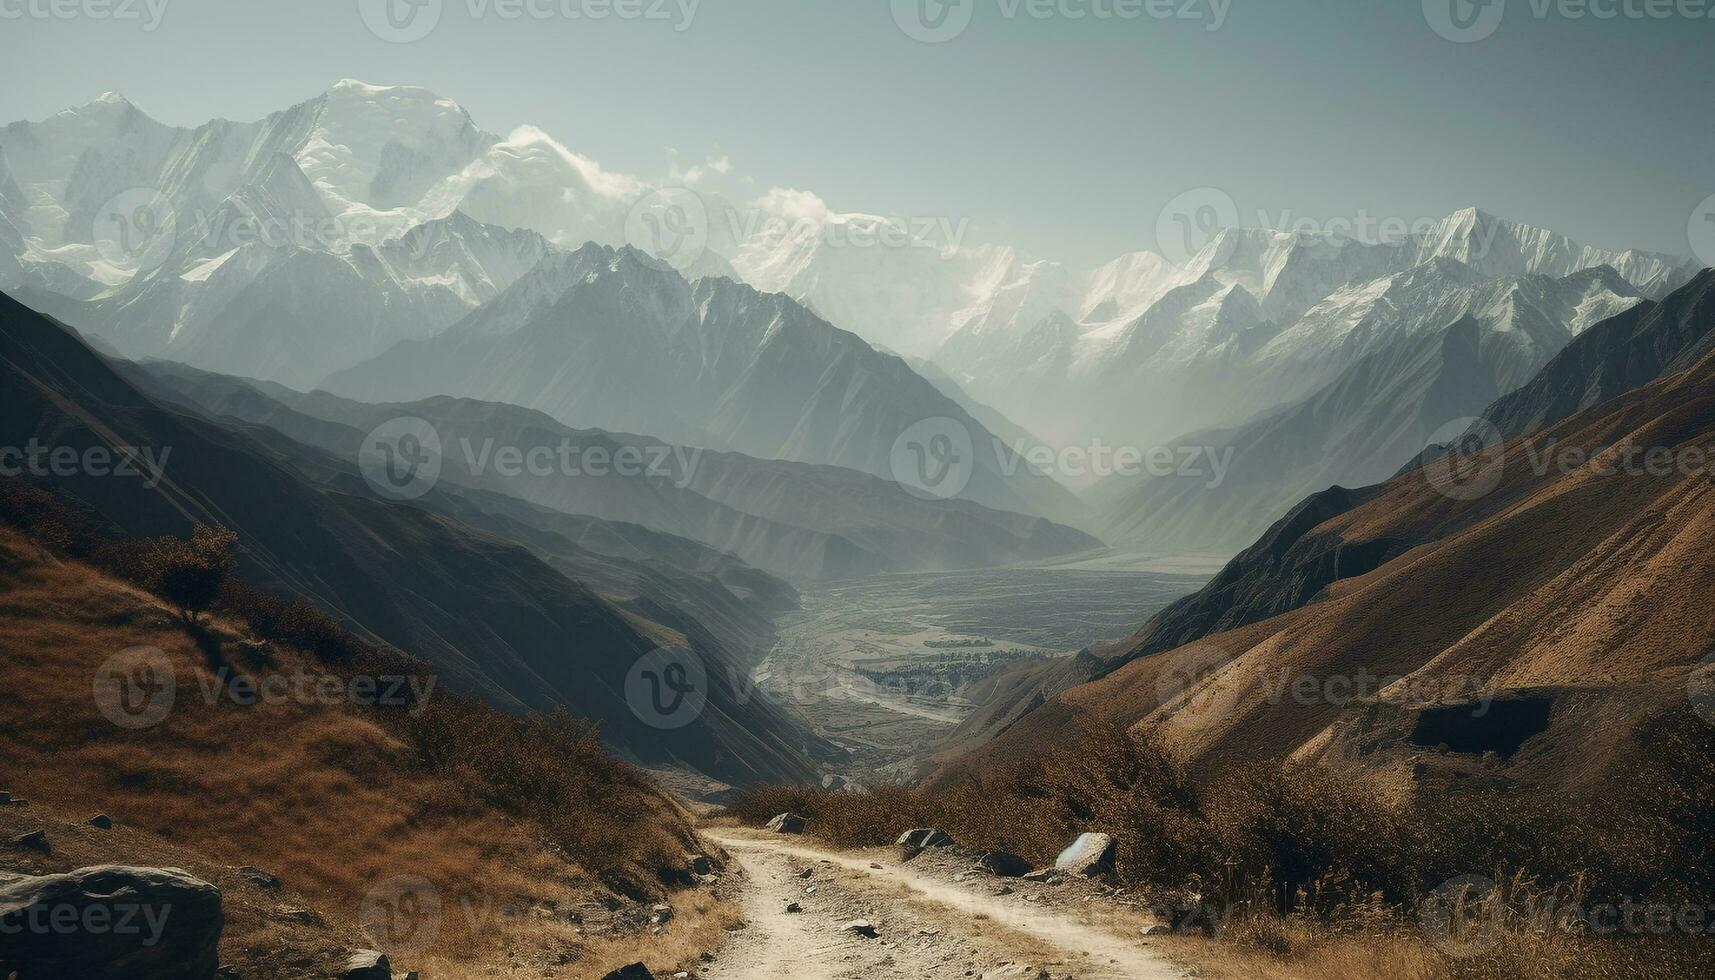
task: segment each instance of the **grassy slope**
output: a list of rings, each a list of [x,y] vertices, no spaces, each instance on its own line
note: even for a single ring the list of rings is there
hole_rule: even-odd
[[[395,875],[417,875],[435,884],[443,903],[439,942],[422,956],[405,956],[396,966],[475,976],[509,975],[514,966],[550,964],[562,956],[591,971],[642,958],[663,969],[694,961],[696,951],[715,946],[726,914],[706,892],[682,892],[670,897],[681,913],[668,935],[641,946],[636,938],[595,939],[573,924],[525,914],[543,901],[570,908],[634,907],[605,884],[617,875],[669,898],[660,861],[700,847],[681,810],[643,783],[577,816],[586,823],[630,818],[626,826],[592,828],[634,847],[598,874],[547,842],[539,827],[483,801],[470,780],[428,766],[397,721],[373,709],[341,704],[210,704],[203,693],[212,680],[207,656],[170,612],[153,597],[77,563],[55,559],[15,532],[0,529],[0,683],[8,697],[0,722],[0,786],[32,802],[27,808],[0,810],[0,832],[46,828],[57,851],[39,860],[6,853],[5,867],[39,873],[101,863],[169,864],[185,867],[224,887],[229,915],[222,960],[258,978],[325,975],[352,947],[374,945],[360,933],[359,911],[369,890]],[[140,731],[121,730],[101,716],[90,691],[99,665],[110,655],[134,646],[156,647],[170,657],[178,677],[175,707],[163,724]],[[305,655],[276,647],[271,668],[243,655],[235,625],[216,620],[210,628],[233,664],[248,673],[327,672]],[[239,865],[259,865],[284,879],[285,896],[257,889],[234,874]],[[327,926],[291,922],[267,911],[280,903],[318,910]],[[106,834],[80,825],[97,811],[112,816],[119,826]]]

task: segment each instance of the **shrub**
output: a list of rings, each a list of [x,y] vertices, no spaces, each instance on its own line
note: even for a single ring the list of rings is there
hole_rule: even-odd
[[[146,546],[141,557],[143,581],[149,589],[177,607],[186,622],[194,622],[215,603],[222,593],[235,561],[236,534],[226,528],[197,525],[189,541],[171,537],[157,539]]]

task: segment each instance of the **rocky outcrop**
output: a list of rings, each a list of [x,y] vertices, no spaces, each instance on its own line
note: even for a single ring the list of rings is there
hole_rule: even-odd
[[[782,834],[802,834],[807,826],[807,820],[803,817],[789,813],[783,813],[770,820],[766,826],[769,831]]]
[[[978,867],[998,877],[1021,878],[1032,870],[1031,864],[1023,858],[1013,854],[998,851],[985,854],[978,860]]]
[[[1055,869],[1065,873],[1093,877],[1112,872],[1117,858],[1117,844],[1110,835],[1098,833],[1086,833],[1081,835],[1057,857]]]
[[[341,974],[342,980],[392,980],[391,964],[386,954],[372,950],[360,950],[349,958]]]
[[[214,977],[218,966],[218,944],[225,923],[220,889],[179,869],[98,866],[62,874],[19,878],[0,885],[0,932],[7,940],[0,948],[0,976],[15,971],[19,977],[75,977],[81,980],[203,980]]]
[[[927,849],[949,847],[953,845],[953,839],[942,830],[930,828],[918,828],[906,832],[898,839],[897,846],[901,849],[902,861],[910,861]]]

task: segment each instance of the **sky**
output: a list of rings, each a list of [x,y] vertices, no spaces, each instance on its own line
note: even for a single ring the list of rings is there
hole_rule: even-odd
[[[835,209],[968,224],[970,238],[1016,245],[1032,255],[1090,266],[1126,251],[1156,247],[1162,209],[1193,190],[1215,188],[1244,224],[1336,228],[1428,220],[1468,206],[1560,231],[1592,245],[1692,254],[1687,225],[1715,188],[1715,0],[1490,0],[1487,9],[1456,0],[648,0],[0,0],[0,120],[39,119],[115,90],[162,122],[193,126],[214,117],[251,120],[314,96],[341,78],[426,87],[461,104],[491,133],[531,123],[607,168],[657,179],[706,161],[727,161],[723,192],[758,194],[775,187],[811,190]],[[1450,13],[1478,17],[1463,35]]]

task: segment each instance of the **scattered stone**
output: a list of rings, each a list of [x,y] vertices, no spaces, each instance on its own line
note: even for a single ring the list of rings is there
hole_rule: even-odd
[[[790,914],[797,914],[802,912],[802,908],[800,904],[794,901],[795,902],[789,902],[785,908],[785,913]]]
[[[906,832],[898,839],[897,844],[901,849],[903,861],[909,861],[920,855],[925,849],[948,847],[953,845],[953,839],[941,830],[930,828],[917,828]]]
[[[783,813],[770,820],[766,826],[769,831],[780,834],[802,834],[807,826],[807,820],[800,816],[789,813]]]
[[[1009,853],[996,851],[985,854],[978,860],[978,867],[998,877],[1015,878],[1021,877],[1032,870],[1031,865],[1021,857]]]
[[[796,874],[801,879],[808,879],[814,876],[814,867],[806,867]]]
[[[607,974],[602,980],[655,980],[654,976],[643,963],[634,963]]]
[[[883,865],[875,862],[871,862],[869,866],[871,870],[884,870]]]
[[[691,855],[688,860],[688,868],[694,876],[700,877],[712,874],[713,866],[709,857],[702,855]]]
[[[1014,889],[1008,885],[996,886],[991,893],[998,897],[1008,896],[1014,894]]]
[[[812,895],[816,893],[819,887],[815,885],[809,885],[804,890],[804,895]]]
[[[0,806],[24,807],[28,805],[27,801],[23,799],[14,797],[9,791],[0,791]]]
[[[276,891],[282,888],[282,881],[275,875],[254,866],[242,866],[237,869],[238,874],[251,883],[267,890]]]
[[[852,933],[866,939],[873,939],[878,937],[878,931],[872,923],[866,920],[854,920],[841,925],[841,931]]]
[[[1110,835],[1098,833],[1086,833],[1081,835],[1059,855],[1055,863],[1056,870],[1070,874],[1093,877],[1114,871],[1118,845]]]
[[[218,945],[224,922],[219,889],[178,869],[96,866],[62,874],[15,878],[0,887],[0,934],[8,936],[5,946],[6,967],[21,977],[75,977],[81,980],[210,980],[219,968]],[[50,915],[57,921],[116,923],[124,917],[141,919],[141,928],[126,930],[110,928],[32,929],[26,925]]]
[[[348,959],[341,975],[342,980],[392,980],[391,964],[387,956],[382,952],[371,950],[359,950]]]
[[[104,814],[98,814],[87,820],[87,825],[96,829],[111,830],[114,825],[112,818]]]
[[[824,775],[822,782],[823,789],[831,791],[838,791],[843,789],[848,785],[848,781],[845,777],[835,774]]]
[[[16,849],[34,851],[45,854],[51,853],[51,846],[44,832],[40,830],[36,830],[15,837],[10,840],[10,846]]]
[[[673,919],[674,911],[670,905],[664,904],[655,904],[651,911],[651,922],[656,925],[665,925]]]
[[[1037,870],[1023,876],[1024,881],[1036,883],[1056,884],[1062,879],[1063,875],[1057,868],[1047,868]]]
[[[1047,971],[1023,964],[1013,963],[1008,963],[994,970],[986,972],[981,976],[981,980],[1050,980],[1050,975]]]

